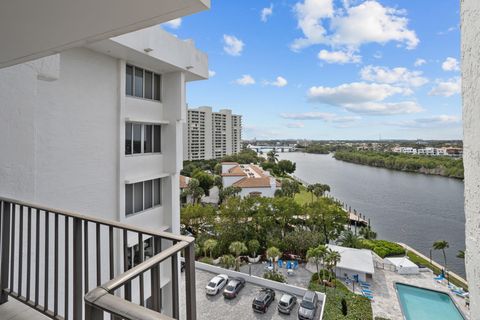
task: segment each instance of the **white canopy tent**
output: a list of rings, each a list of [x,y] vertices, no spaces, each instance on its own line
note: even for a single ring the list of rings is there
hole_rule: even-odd
[[[419,267],[414,263],[406,257],[399,257],[397,258],[386,258],[385,257],[384,262],[390,264],[394,266],[397,273],[402,274],[418,274],[419,272]]]

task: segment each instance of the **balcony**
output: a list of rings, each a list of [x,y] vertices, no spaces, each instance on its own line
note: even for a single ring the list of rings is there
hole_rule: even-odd
[[[0,271],[0,314],[10,314],[16,310],[25,317],[38,319],[46,317],[53,319],[125,319],[129,320],[152,319],[164,320],[180,318],[179,268],[179,255],[182,251],[185,259],[185,293],[180,296],[185,297],[185,319],[196,320],[194,239],[165,232],[158,232],[116,222],[36,205],[12,199],[0,198]],[[144,246],[140,245],[137,254],[131,250],[132,238],[137,244],[143,244],[145,239],[152,239],[150,257],[146,259]],[[169,285],[161,287],[162,274],[170,269]],[[162,311],[162,304],[170,298],[171,310],[167,314]],[[16,304],[7,303],[9,298],[16,299]],[[30,307],[30,311],[20,308],[20,304]]]

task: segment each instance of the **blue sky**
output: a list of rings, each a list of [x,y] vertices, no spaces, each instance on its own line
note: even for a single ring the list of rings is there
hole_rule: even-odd
[[[244,117],[244,138],[370,139],[387,138],[402,139],[458,139],[462,138],[459,53],[460,49],[459,4],[457,0],[417,0],[310,0],[288,1],[244,0],[240,1],[212,0],[211,10],[165,24],[163,28],[183,39],[193,39],[197,47],[209,55],[210,80],[189,83],[187,89],[187,101],[191,107],[207,105],[217,109],[228,107]]]

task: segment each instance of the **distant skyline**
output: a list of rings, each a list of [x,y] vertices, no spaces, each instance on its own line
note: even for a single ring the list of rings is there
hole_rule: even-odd
[[[161,27],[182,39],[193,39],[198,47],[209,55],[210,80],[189,83],[187,93],[187,101],[190,107],[211,106],[215,109],[228,108],[243,116],[245,139],[364,139],[377,140],[380,135],[385,139],[462,139],[460,83],[460,56],[459,3],[453,0],[394,1],[324,0],[280,1],[245,0],[241,1],[212,1],[212,10],[166,23]]]

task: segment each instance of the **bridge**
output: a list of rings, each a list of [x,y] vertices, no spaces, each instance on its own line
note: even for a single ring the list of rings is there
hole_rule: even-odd
[[[247,148],[251,149],[257,152],[257,153],[264,152],[268,152],[272,150],[276,152],[291,152],[296,151],[296,147],[292,146],[280,146],[262,145],[248,145]]]

